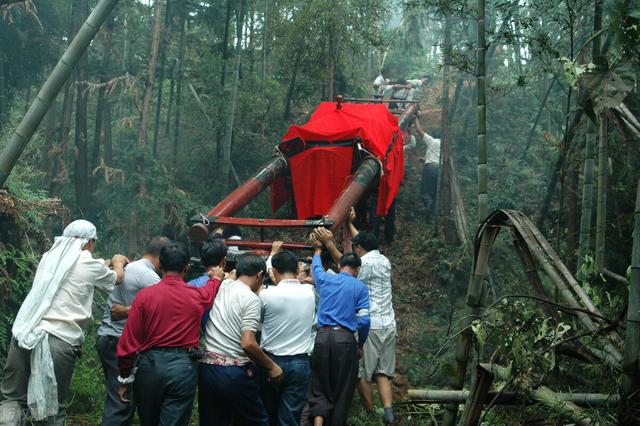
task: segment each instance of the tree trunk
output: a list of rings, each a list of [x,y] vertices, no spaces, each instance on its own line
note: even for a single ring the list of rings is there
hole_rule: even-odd
[[[229,54],[228,55],[229,34],[231,21],[232,5],[231,0],[227,0],[226,7],[225,23],[224,30],[224,34],[222,48],[222,60],[220,76],[220,84],[223,90],[225,85],[226,67]]]
[[[141,146],[145,145],[147,136],[153,86],[157,64],[161,30],[162,26],[162,12],[163,0],[155,0],[154,23],[150,52],[150,57],[145,84],[145,88],[143,98],[141,116],[138,137],[138,144]]]
[[[263,81],[266,80],[268,73],[268,58],[269,38],[270,24],[269,20],[270,0],[264,0],[265,6],[263,22],[263,36],[262,55],[263,53],[262,73]]]
[[[105,101],[104,110],[103,128],[104,134],[104,154],[103,152],[104,163],[109,166],[111,166],[113,162],[112,134],[112,101],[109,96]]]
[[[239,9],[236,9],[236,55],[234,69],[234,77],[229,105],[229,112],[227,118],[226,130],[223,147],[222,174],[222,185],[224,191],[229,187],[229,177],[231,157],[231,149],[235,114],[235,110],[241,60],[242,46],[242,31],[246,1],[242,0],[239,5]]]
[[[96,179],[92,173],[98,165],[100,156],[102,132],[103,128],[104,108],[106,101],[106,82],[108,81],[107,70],[109,68],[112,36],[113,20],[110,20],[106,26],[103,55],[100,71],[100,80],[101,86],[99,90],[96,111],[94,138],[94,143],[92,148],[92,152],[90,174],[90,181],[91,185],[90,190],[90,194],[94,193],[96,186]]]
[[[579,190],[579,161],[572,161],[568,171],[568,200],[567,223],[567,254],[565,257],[564,261],[566,265],[573,265],[576,261],[577,239],[579,200],[578,194]]]
[[[335,101],[335,94],[334,90],[335,80],[335,59],[336,43],[333,32],[331,27],[328,38],[328,77],[328,101],[331,102]]]
[[[478,221],[482,222],[488,214],[488,202],[487,185],[488,181],[487,158],[486,135],[486,105],[485,82],[485,57],[486,51],[485,28],[485,0],[478,0],[477,5],[478,22],[477,25],[477,112],[478,122],[477,126],[478,160]]]
[[[625,426],[637,425],[640,414],[640,376],[640,182],[639,180],[636,195],[632,254],[631,263],[631,276],[629,286],[629,295],[626,322],[627,329],[625,334],[624,357],[622,366],[623,372],[620,390],[620,409],[619,424]]]
[[[161,118],[162,100],[164,88],[167,43],[167,32],[169,31],[170,17],[170,0],[167,0],[165,11],[164,29],[161,33],[160,62],[159,72],[157,81],[158,91],[157,95],[155,115],[153,137],[152,154],[154,158],[157,158],[158,137]]]
[[[182,74],[184,57],[185,43],[186,15],[187,13],[185,5],[182,5],[183,8],[181,12],[179,46],[178,58],[176,68],[177,83],[176,86],[176,108],[174,129],[173,142],[173,162],[177,167],[178,153],[178,148],[180,125],[181,103],[181,97],[183,78]]]
[[[449,101],[451,68],[449,63],[451,59],[446,56],[450,53],[451,47],[451,16],[445,17],[444,42],[444,53],[443,57],[444,61],[443,74],[443,102],[441,118],[441,128],[442,134],[440,151],[441,163],[441,173],[440,196],[442,201],[441,214],[441,227],[446,240],[451,243],[454,239],[453,229],[450,225],[451,207],[451,185],[450,176],[449,145],[450,141],[449,134]]]
[[[8,116],[7,111],[7,104],[6,85],[5,70],[4,66],[5,60],[4,55],[0,54],[0,126],[5,123],[5,118]]]
[[[171,61],[169,73],[170,74],[170,78],[169,97],[166,116],[165,131],[165,136],[169,136],[170,132],[170,126],[172,113],[172,109],[174,100],[175,75],[177,67],[177,60],[175,59]]]
[[[78,65],[76,72],[77,79],[76,94],[76,112],[75,135],[75,176],[74,176],[76,200],[77,207],[83,216],[88,214],[89,204],[88,160],[87,131],[87,116],[88,92],[86,84],[86,71],[88,59],[86,53]],[[82,20],[88,16],[89,9],[88,0],[79,0],[79,14],[80,20],[77,26],[81,25]]]
[[[596,225],[595,252],[595,267],[597,272],[601,272],[604,267],[606,218],[607,206],[607,187],[609,163],[608,158],[607,116],[605,112],[602,112],[599,117],[598,152],[598,175],[597,198]]]
[[[292,100],[295,90],[296,79],[298,71],[300,60],[301,55],[299,51],[297,51],[296,54],[291,78],[287,92],[283,117],[284,120],[288,120],[290,117],[290,109]]]

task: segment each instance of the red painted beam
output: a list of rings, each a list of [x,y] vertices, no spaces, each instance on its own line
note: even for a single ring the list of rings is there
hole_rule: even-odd
[[[228,217],[212,217],[208,218],[211,227],[215,227],[215,225],[235,225],[251,227],[276,228],[314,228],[323,226],[326,227],[333,225],[333,222],[324,218],[309,220],[286,219],[252,218]]]
[[[215,206],[207,215],[211,217],[226,216],[231,216],[243,207],[267,187],[280,175],[287,170],[288,166],[286,161],[282,157],[277,156],[266,166],[262,169],[253,177],[237,188],[224,199]]]

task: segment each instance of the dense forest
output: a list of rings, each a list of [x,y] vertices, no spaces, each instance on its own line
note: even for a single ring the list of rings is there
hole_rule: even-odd
[[[76,33],[99,2],[95,0],[0,1],[0,186],[0,341],[0,364],[4,365],[14,317],[29,290],[39,258],[70,220],[86,217],[98,228],[97,253],[106,258],[118,252],[137,259],[147,241],[157,234],[186,241],[190,217],[204,213],[266,163],[290,124],[303,124],[321,101],[344,98],[371,98],[376,76],[397,79],[431,77],[420,102],[421,127],[442,141],[436,218],[428,222],[420,200],[421,148],[406,151],[405,178],[397,199],[396,239],[382,248],[393,264],[394,302],[398,324],[398,375],[393,384],[400,424],[637,424],[640,420],[640,33],[640,4],[629,0],[343,0],[120,0],[110,13],[58,93],[15,165],[7,159],[17,129]],[[97,296],[82,357],[73,377],[69,424],[99,424],[104,396],[102,373],[93,345],[104,299]],[[267,190],[241,212],[245,217],[271,217]],[[437,401],[429,390],[465,388],[475,397],[454,398],[452,391]],[[350,425],[373,424],[356,401],[351,411]]]

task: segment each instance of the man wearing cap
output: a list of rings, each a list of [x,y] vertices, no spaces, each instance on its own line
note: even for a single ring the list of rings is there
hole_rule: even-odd
[[[53,245],[43,256],[38,266],[32,286],[16,317],[12,331],[12,336],[0,390],[2,397],[0,404],[0,426],[25,424],[29,409],[35,421],[47,420],[48,424],[63,425],[66,417],[65,401],[70,385],[75,363],[84,340],[82,328],[91,317],[94,288],[109,292],[123,279],[127,259],[121,255],[115,255],[111,260],[111,270],[105,261],[93,258],[91,254],[97,237],[95,225],[85,220],[76,220],[66,227],[62,236],[56,237]]]

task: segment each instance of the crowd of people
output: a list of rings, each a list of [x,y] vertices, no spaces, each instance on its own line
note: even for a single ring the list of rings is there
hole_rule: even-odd
[[[185,245],[160,236],[150,240],[141,259],[131,262],[124,256],[116,255],[106,262],[91,255],[98,236],[94,225],[84,220],[73,221],[40,260],[32,288],[17,314],[0,389],[0,426],[25,424],[26,419],[57,425],[65,424],[65,407],[74,367],[84,341],[83,327],[91,318],[91,308],[95,288],[109,293],[95,346],[103,368],[106,393],[102,425],[131,425],[136,411],[142,425],[188,425],[197,393],[200,425],[288,425],[311,424],[345,425],[355,390],[359,390],[364,408],[376,416],[372,385],[378,385],[385,424],[394,424],[391,381],[395,372],[395,349],[396,329],[392,301],[390,261],[379,251],[376,235],[367,231],[357,232],[353,210],[349,218],[353,251],[341,254],[329,229],[317,228],[308,236],[314,250],[310,264],[275,241],[268,259],[252,254],[238,254],[232,271],[227,264],[228,250],[223,236],[213,235],[199,248],[203,273],[186,283],[190,259]]]

